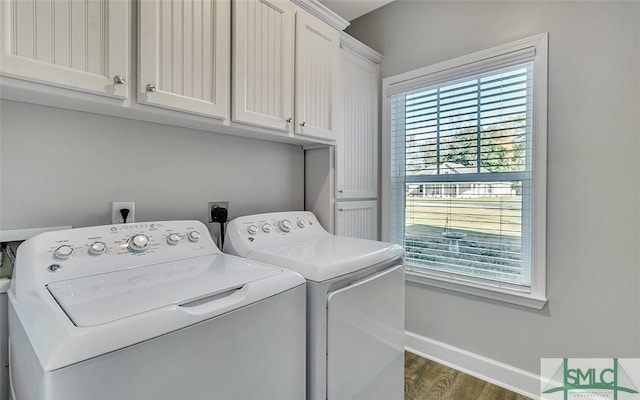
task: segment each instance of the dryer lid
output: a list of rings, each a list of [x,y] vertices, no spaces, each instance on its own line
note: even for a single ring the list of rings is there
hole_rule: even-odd
[[[301,274],[305,279],[318,282],[325,281],[381,263],[404,257],[404,249],[397,244],[354,238],[330,235],[326,235],[318,238],[295,242],[254,251],[248,254],[248,258],[289,269]]]
[[[248,283],[283,273],[280,269],[227,255],[210,255],[136,268],[56,282],[46,285],[49,291],[63,310],[76,326],[85,327],[103,324],[171,305],[180,305],[240,288]]]

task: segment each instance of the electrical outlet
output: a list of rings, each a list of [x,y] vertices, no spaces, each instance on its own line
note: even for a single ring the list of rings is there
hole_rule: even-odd
[[[112,224],[117,224],[124,223],[124,220],[120,211],[122,209],[129,209],[129,213],[127,217],[126,223],[131,223],[135,222],[135,202],[131,201],[129,202],[112,202]]]
[[[208,205],[208,222],[211,223],[213,222],[211,217],[212,209],[216,206],[226,208],[228,212],[229,210],[229,203],[228,201],[226,202],[209,202]]]

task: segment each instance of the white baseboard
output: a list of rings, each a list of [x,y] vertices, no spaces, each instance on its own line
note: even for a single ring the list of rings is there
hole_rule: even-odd
[[[405,346],[406,350],[426,358],[483,380],[533,399],[540,399],[540,377],[535,374],[489,358],[407,331],[405,331]]]

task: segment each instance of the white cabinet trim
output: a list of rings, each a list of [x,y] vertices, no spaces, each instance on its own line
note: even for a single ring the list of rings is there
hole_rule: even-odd
[[[382,54],[372,49],[348,34],[344,32],[340,32],[340,37],[341,47],[349,49],[368,59],[374,63],[380,64],[382,62],[383,58]]]
[[[339,31],[344,30],[349,24],[349,22],[333,12],[317,0],[291,0],[300,7],[321,20]]]

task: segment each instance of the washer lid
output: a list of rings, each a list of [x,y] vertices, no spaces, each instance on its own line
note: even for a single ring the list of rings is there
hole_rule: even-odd
[[[283,273],[280,269],[256,263],[228,255],[211,255],[165,263],[50,283],[47,288],[64,311],[76,326],[85,327],[103,324],[171,305],[180,305],[240,288],[245,284]]]
[[[330,235],[321,237],[253,251],[246,256],[249,258],[275,265],[295,271],[302,275],[305,279],[313,281],[320,282],[353,272],[383,262],[403,257],[405,252],[402,247],[397,244],[354,238]]]

